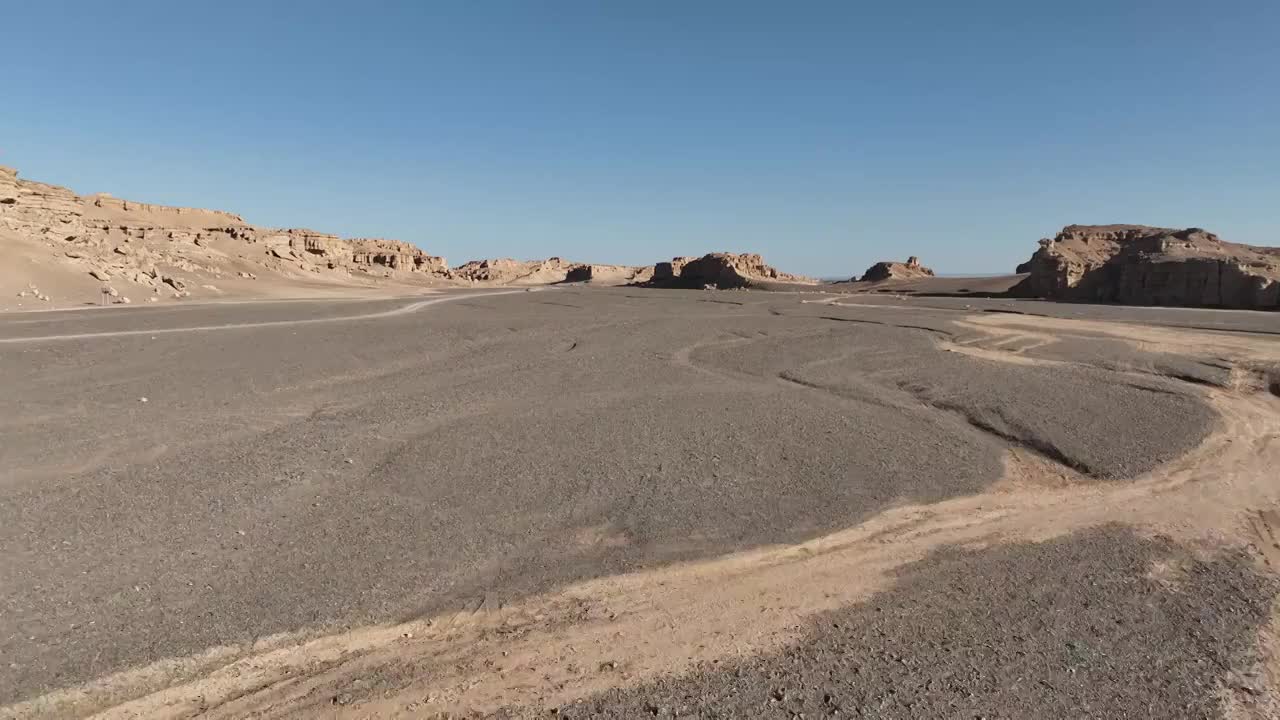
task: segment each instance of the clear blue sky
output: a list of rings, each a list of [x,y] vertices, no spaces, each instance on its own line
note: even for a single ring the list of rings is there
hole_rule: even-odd
[[[0,98],[0,163],[18,167],[25,177],[147,201],[233,210],[255,223],[407,239],[456,263],[479,256],[558,256],[589,261],[638,263],[718,249],[757,251],[782,269],[826,276],[853,274],[875,260],[916,254],[941,272],[1007,272],[1064,223],[1124,222],[1207,227],[1234,241],[1280,245],[1280,2],[1156,1],[860,2],[636,1],[208,2],[7,2],[0,19],[5,60]]]

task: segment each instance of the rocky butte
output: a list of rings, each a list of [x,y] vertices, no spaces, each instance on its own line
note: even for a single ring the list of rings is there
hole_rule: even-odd
[[[649,284],[655,286],[699,288],[708,287],[727,289],[759,286],[766,287],[772,283],[792,283],[815,284],[813,279],[782,272],[766,264],[760,254],[740,254],[724,252],[708,253],[700,258],[677,257],[669,262],[658,263],[654,266],[652,280]]]
[[[1250,309],[1280,309],[1280,248],[1253,246],[1222,241],[1217,235],[1199,228],[1175,229],[1133,225],[1068,225],[1053,238],[1040,240],[1040,248],[1016,271],[1028,275],[1011,290],[1010,295],[1066,301]]]
[[[890,261],[877,262],[868,268],[858,280],[860,282],[877,282],[900,279],[916,279],[934,276],[934,271],[922,265],[917,256],[911,256],[905,263]]]

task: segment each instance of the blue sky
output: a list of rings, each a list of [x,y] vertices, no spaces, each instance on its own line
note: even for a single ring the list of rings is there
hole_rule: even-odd
[[[7,3],[0,24],[6,71],[0,102],[0,163],[18,167],[23,176],[145,201],[233,210],[255,223],[409,240],[456,263],[477,257],[558,255],[581,261],[639,263],[719,249],[760,252],[781,269],[825,276],[851,275],[876,260],[918,255],[940,272],[1007,272],[1065,223],[1123,222],[1206,227],[1233,241],[1280,245],[1280,2],[817,2],[683,1],[165,2],[42,2]]]

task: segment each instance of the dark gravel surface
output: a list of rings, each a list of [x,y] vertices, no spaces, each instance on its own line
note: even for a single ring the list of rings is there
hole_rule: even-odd
[[[1021,444],[1088,475],[1109,479],[1131,477],[1177,456],[1199,443],[1213,420],[1212,411],[1182,387],[1141,376],[1120,377],[1104,368],[1141,369],[1158,378],[1169,356],[1123,350],[1112,341],[1099,341],[1107,351],[1093,353],[1075,349],[1094,343],[1068,342],[1045,348],[1042,356],[1074,364],[1042,367],[1013,364],[936,351],[935,338],[951,339],[946,323],[936,318],[879,314],[878,322],[903,324],[857,325],[853,331],[838,321],[814,335],[786,334],[710,347],[693,355],[708,367],[728,369],[756,377],[779,377],[859,403],[892,407],[901,415],[932,421],[944,428],[949,414],[985,432]],[[827,318],[864,318],[877,310],[825,309]],[[1086,389],[1106,387],[1105,393]]]
[[[461,300],[375,320],[0,345],[0,703],[11,702],[148,662],[285,631],[312,633],[454,609],[485,595],[507,600],[582,579],[778,542],[798,541],[850,526],[894,503],[931,501],[978,492],[1001,476],[1003,451],[1017,442],[1061,457],[1102,478],[1121,478],[1197,444],[1211,428],[1211,415],[1187,383],[1167,382],[1159,393],[1132,387],[1135,378],[1096,370],[1053,371],[963,357],[936,348],[959,315],[953,310],[822,309],[787,294],[570,289]],[[288,319],[289,303],[269,303],[123,312],[29,315],[0,317],[0,338]],[[395,303],[295,303],[301,320],[397,308]]]
[[[861,604],[815,617],[799,641],[784,650],[743,660],[702,667],[688,675],[604,694],[561,708],[511,708],[493,717],[639,718],[644,717],[743,718],[1025,718],[1222,718],[1221,694],[1235,692],[1246,707],[1262,685],[1248,674],[1256,653],[1256,632],[1269,617],[1277,583],[1256,574],[1250,560],[1240,553],[1199,561],[1169,541],[1146,539],[1115,525],[1038,544],[1015,544],[978,551],[944,551],[903,569],[895,587]]]

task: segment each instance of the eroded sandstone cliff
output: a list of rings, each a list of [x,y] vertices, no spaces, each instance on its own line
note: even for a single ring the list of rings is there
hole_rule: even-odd
[[[80,196],[66,188],[20,178],[16,170],[0,167],[0,235],[6,244],[32,255],[32,248],[45,248],[47,258],[37,263],[46,277],[63,272],[74,288],[76,277],[83,283],[110,283],[118,302],[130,297],[221,293],[217,283],[255,280],[263,273],[283,282],[294,280],[347,283],[360,278],[413,277],[449,278],[446,261],[405,242],[377,239],[347,239],[307,229],[277,229],[252,226],[237,215],[222,211],[162,206],[119,199],[103,194]]]
[[[1029,274],[1010,293],[1017,296],[1083,302],[1260,309],[1280,309],[1280,248],[1252,246],[1223,241],[1213,233],[1198,228],[1176,229],[1131,225],[1068,225],[1052,239],[1044,239],[1030,260],[1017,267],[1017,272]]]
[[[495,258],[469,261],[452,269],[449,273],[450,278],[462,281],[500,285],[538,285],[581,282],[599,285],[622,285],[644,282],[651,278],[653,270],[651,266],[631,266],[583,263],[568,261],[557,256],[542,260],[519,260],[508,258]]]
[[[761,255],[716,252],[694,259],[678,257],[669,262],[659,263],[654,266],[652,284],[686,287],[714,287],[722,289],[746,287],[770,282],[793,283],[814,283],[811,279],[779,271],[765,263]]]

